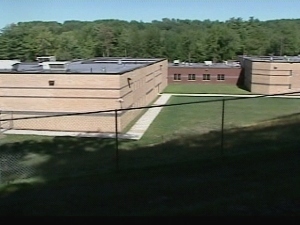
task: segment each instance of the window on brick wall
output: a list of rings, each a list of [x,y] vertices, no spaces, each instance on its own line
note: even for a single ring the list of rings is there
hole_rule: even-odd
[[[49,86],[54,86],[55,85],[55,81],[53,80],[49,80],[48,82]]]
[[[203,80],[208,81],[210,80],[210,74],[203,74]]]
[[[217,76],[217,80],[220,81],[224,81],[225,79],[225,75],[223,74],[218,74]]]
[[[181,81],[181,74],[174,74],[174,76],[173,80],[177,81]]]
[[[191,81],[195,81],[196,79],[196,78],[195,74],[188,74],[188,80]]]

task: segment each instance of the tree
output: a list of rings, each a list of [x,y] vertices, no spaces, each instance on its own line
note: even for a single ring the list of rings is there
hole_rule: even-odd
[[[98,39],[98,55],[99,53],[101,54],[102,52],[102,55],[108,57],[111,55],[111,51],[113,50],[116,39],[114,35],[114,33],[111,27],[108,26],[103,24],[100,24],[95,27],[96,36]]]
[[[56,45],[55,43],[56,49],[56,55],[57,59],[62,60],[70,60],[76,58],[81,58],[80,46],[78,44],[74,31],[67,31],[69,32],[64,32],[60,34],[56,40]]]

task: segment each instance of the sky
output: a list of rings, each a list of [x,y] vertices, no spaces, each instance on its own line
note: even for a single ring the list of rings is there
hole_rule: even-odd
[[[32,21],[56,21],[62,23],[67,20],[91,21],[105,19],[116,19],[129,21],[133,20],[147,22],[164,18],[199,20],[215,20],[224,21],[234,17],[240,17],[246,21],[250,16],[260,20],[287,19],[300,18],[299,10],[300,4],[300,0],[46,0],[0,0],[0,28],[4,28],[7,25],[14,23]]]

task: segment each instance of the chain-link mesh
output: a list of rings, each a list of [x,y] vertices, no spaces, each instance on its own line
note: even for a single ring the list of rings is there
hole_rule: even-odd
[[[35,171],[34,167],[26,165],[25,163],[22,163],[23,154],[22,153],[6,151],[8,152],[5,152],[1,151],[0,154],[0,183],[7,183],[15,180],[24,179],[32,177],[35,173]]]

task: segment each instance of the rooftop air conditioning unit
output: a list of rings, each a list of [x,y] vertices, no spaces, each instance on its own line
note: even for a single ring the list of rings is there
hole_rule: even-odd
[[[39,63],[46,62],[55,62],[56,61],[56,57],[54,56],[39,56],[41,57],[36,57],[36,59]]]
[[[212,61],[204,61],[204,64],[207,66],[211,66],[212,65]]]
[[[67,69],[68,62],[53,62],[47,61],[49,62],[45,62],[41,63],[41,64],[43,68],[43,70],[59,71],[66,71]]]
[[[178,65],[180,64],[180,60],[175,60],[174,59],[173,64],[177,66]]]
[[[22,63],[18,60],[0,60],[0,69],[5,70],[9,70],[13,69],[13,66],[17,64]]]

